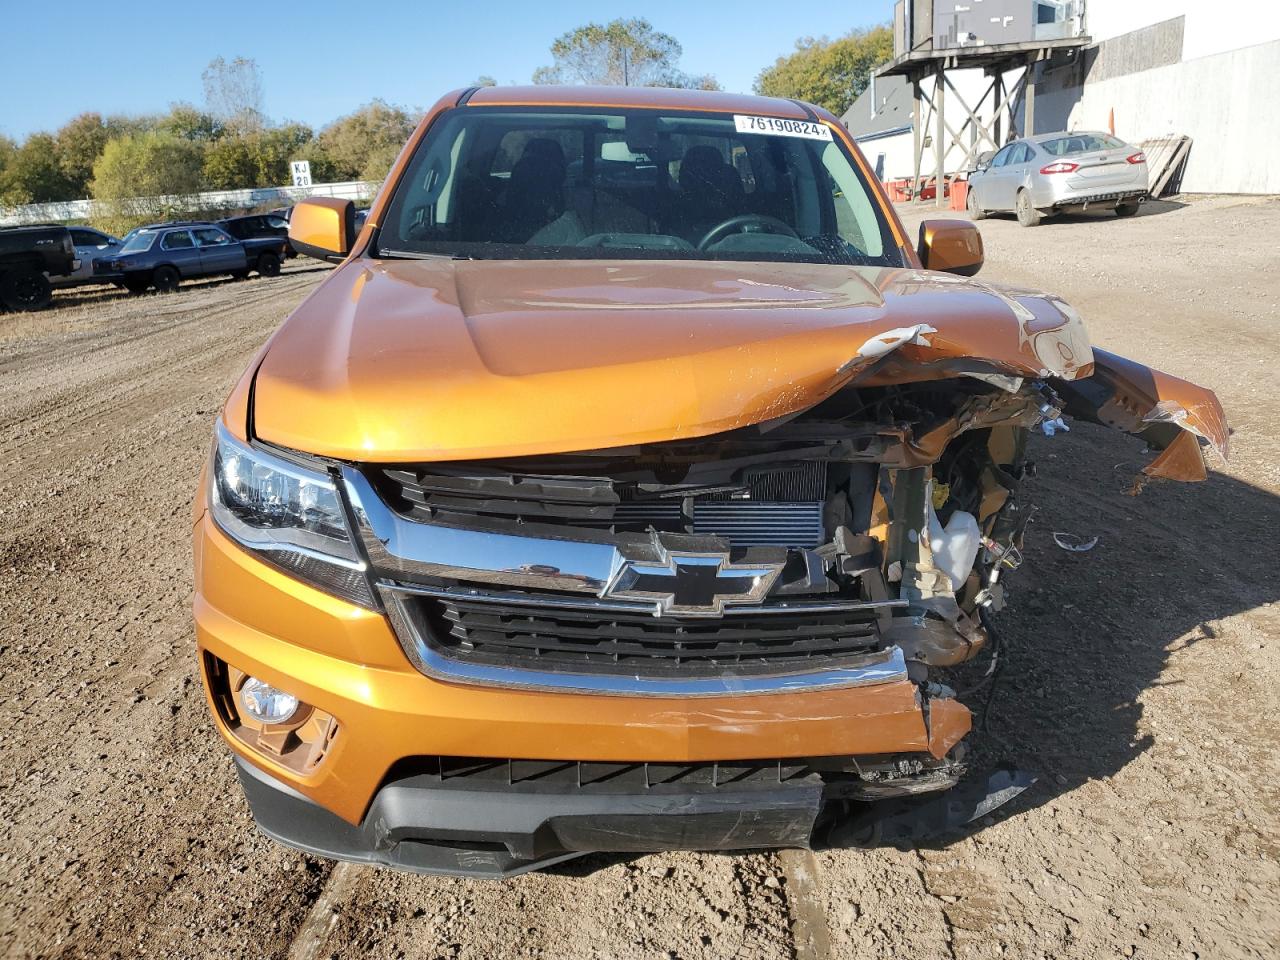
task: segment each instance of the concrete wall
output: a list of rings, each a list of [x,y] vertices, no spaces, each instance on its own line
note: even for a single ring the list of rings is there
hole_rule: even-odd
[[[1070,111],[1069,129],[1106,129],[1109,115],[1114,109],[1116,134],[1131,142],[1175,132],[1194,138],[1181,190],[1190,193],[1280,193],[1280,122],[1276,122],[1276,84],[1280,77],[1280,39],[1266,43],[1086,84],[1079,100]]]
[[[1085,31],[1096,42],[1134,31],[1151,24],[1180,16],[1185,16],[1185,41],[1181,59],[1189,60],[1237,49],[1250,45],[1280,39],[1280,10],[1274,0],[1085,0]]]
[[[160,217],[183,211],[248,209],[270,203],[284,206],[310,196],[334,197],[358,201],[372,199],[380,183],[354,181],[327,184],[314,184],[309,187],[278,187],[212,191],[184,197],[153,197],[111,202],[88,199],[0,208],[0,226],[18,225],[28,223],[81,221],[92,219],[95,215],[117,213]],[[162,210],[163,214],[152,213]]]

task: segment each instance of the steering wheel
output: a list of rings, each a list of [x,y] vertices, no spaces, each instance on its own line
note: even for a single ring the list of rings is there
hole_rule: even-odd
[[[765,229],[759,232],[782,234],[799,240],[797,232],[782,220],[768,215],[750,213],[735,216],[725,220],[710,229],[697,244],[697,249],[701,251],[732,233],[739,232],[756,232],[742,229],[753,224]]]

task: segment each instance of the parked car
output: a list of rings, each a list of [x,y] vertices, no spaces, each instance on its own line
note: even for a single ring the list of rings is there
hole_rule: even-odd
[[[1149,182],[1144,152],[1109,134],[1097,132],[1060,132],[1019,139],[1005,146],[968,177],[967,211],[976,220],[994,212],[1015,212],[1021,226],[1036,226],[1043,217],[1058,213],[1108,209],[1123,217],[1135,215],[1148,192]]]
[[[284,242],[283,250],[285,259],[297,255],[288,241],[288,220],[271,214],[241,216],[223,219],[215,222],[234,237],[242,242],[259,239],[278,238]]]
[[[221,411],[194,510],[195,621],[200,677],[257,822],[269,836],[319,855],[434,873],[501,875],[535,869],[591,851],[744,848],[861,842],[882,820],[990,810],[1026,786],[1029,778],[966,775],[971,716],[963,695],[986,688],[1000,650],[995,619],[1031,513],[1027,440],[1070,415],[1131,433],[1159,452],[1144,474],[1203,480],[1201,439],[1225,454],[1228,426],[1213,392],[1090,346],[1079,313],[1052,294],[970,281],[984,259],[978,228],[966,220],[924,220],[914,245],[838,118],[822,108],[789,100],[671,89],[530,87],[452,93],[429,111],[374,203],[378,229],[355,234],[352,202],[320,197],[296,205],[289,233],[299,252],[339,264],[260,350]],[[912,799],[955,787],[961,794],[931,805]],[[1058,456],[1089,456],[1086,443]]]
[[[122,239],[89,227],[69,227],[79,265],[71,274],[59,277],[49,277],[54,287],[74,286],[86,284],[109,282],[119,280],[118,276],[96,273],[94,265],[98,259],[112,257],[122,249],[123,245]]]
[[[50,277],[59,278],[71,275],[80,267],[70,231],[64,226],[41,225],[0,228],[0,306],[14,311],[42,309],[50,303],[52,294]]]
[[[247,251],[246,246],[212,223],[186,222],[139,228],[124,244],[116,257],[98,260],[95,266],[99,275],[117,275],[128,290],[138,294],[152,287],[161,292],[176,290],[182,279],[222,274],[245,278],[254,266],[262,272],[265,256],[266,275],[278,274],[282,241],[272,238],[273,250]]]

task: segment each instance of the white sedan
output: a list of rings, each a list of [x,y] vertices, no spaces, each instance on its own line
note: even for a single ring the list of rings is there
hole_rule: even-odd
[[[1039,135],[1010,142],[968,177],[967,210],[975,221],[993,212],[1015,212],[1021,226],[1035,226],[1043,217],[1061,212],[1112,209],[1120,217],[1135,215],[1149,188],[1146,158],[1141,149],[1130,145],[1109,134],[1098,132],[1064,132]]]
[[[50,283],[55,287],[65,287],[85,284],[110,282],[115,278],[94,273],[94,260],[114,256],[121,249],[122,241],[118,238],[88,227],[69,227],[79,266],[73,273],[63,276],[49,276]]]

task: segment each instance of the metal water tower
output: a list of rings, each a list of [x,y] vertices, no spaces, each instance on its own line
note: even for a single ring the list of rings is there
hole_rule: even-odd
[[[1084,0],[899,0],[894,11],[895,58],[877,70],[875,76],[903,76],[911,83],[914,101],[913,124],[916,157],[911,196],[919,198],[926,149],[932,148],[937,204],[943,206],[947,157],[956,147],[963,156],[959,169],[967,169],[980,152],[999,149],[1007,141],[1034,131],[1035,65],[1062,50],[1072,51],[1091,43],[1084,31]],[[948,71],[981,69],[990,82],[975,104],[969,105],[948,76]],[[962,122],[957,129],[946,117],[947,92],[958,102]],[[1017,80],[1006,86],[1006,74],[1019,70]],[[926,131],[936,125],[930,144]],[[1021,101],[1020,117],[1013,109]]]

